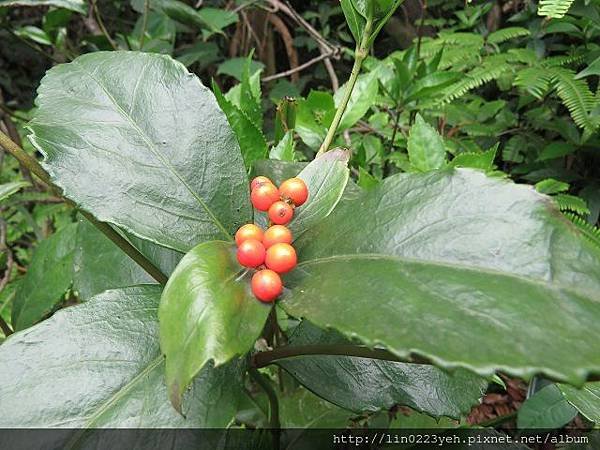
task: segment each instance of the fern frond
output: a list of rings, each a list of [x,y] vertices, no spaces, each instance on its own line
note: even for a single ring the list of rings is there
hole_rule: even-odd
[[[499,44],[514,38],[526,36],[530,35],[529,30],[521,27],[506,27],[508,28],[503,28],[491,33],[487,37],[487,42],[494,44]]]
[[[600,249],[600,229],[590,224],[586,220],[579,216],[573,213],[565,212],[567,213],[563,213],[576,227],[583,235],[587,239],[594,244]]]
[[[600,123],[591,117],[590,113],[598,103],[595,97],[588,87],[587,82],[581,79],[575,79],[575,73],[570,70],[562,68],[555,68],[551,71],[552,75],[552,81],[555,86],[558,95],[568,109],[575,123],[580,127],[592,133]]]
[[[468,73],[462,79],[445,90],[444,95],[440,102],[446,103],[456,99],[464,95],[471,90],[500,77],[505,73],[512,70],[512,66],[506,62],[504,58],[493,58],[491,57],[486,59],[482,65],[472,70]]]
[[[540,0],[538,7],[538,15],[543,16],[554,18],[562,18],[568,11],[574,1],[575,0]]]
[[[552,77],[548,72],[548,71],[539,67],[531,67],[520,70],[517,74],[513,84],[525,90],[535,97],[541,99],[545,95],[549,88]]]
[[[564,55],[547,57],[541,61],[541,65],[545,67],[557,67],[564,66],[576,63],[581,63],[584,59],[584,55],[581,54],[577,55],[572,54],[570,55]]]
[[[561,211],[570,211],[576,213],[580,215],[586,215],[590,214],[590,212],[585,201],[579,197],[567,194],[560,193],[555,196],[557,202]]]
[[[537,55],[533,50],[525,48],[514,48],[508,50],[506,54],[507,56],[507,61],[521,63],[530,65],[534,65],[538,63],[539,59]]]

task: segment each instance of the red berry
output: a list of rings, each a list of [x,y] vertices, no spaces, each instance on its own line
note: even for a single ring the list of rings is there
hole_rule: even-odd
[[[272,246],[266,251],[265,264],[268,268],[278,273],[285,273],[290,271],[296,266],[297,260],[297,256],[295,250],[290,244],[284,243],[277,243]]]
[[[246,224],[239,228],[235,235],[235,241],[238,246],[244,241],[249,239],[253,239],[259,241],[263,241],[264,234],[262,229],[256,225],[252,224]]]
[[[260,185],[265,184],[273,184],[271,180],[269,178],[262,176],[256,176],[251,182],[250,186],[251,190],[253,190]]]
[[[267,211],[274,203],[278,201],[280,197],[278,189],[272,184],[266,183],[268,184],[262,184],[253,189],[251,193],[251,201],[254,207],[258,210],[263,211]]]
[[[308,189],[305,183],[302,179],[296,177],[287,180],[282,183],[279,189],[280,194],[282,198],[291,200],[295,206],[300,206],[305,203],[308,197]]]
[[[294,212],[292,207],[287,203],[283,201],[278,201],[273,203],[268,210],[268,215],[270,220],[275,224],[282,225],[286,225],[292,220]]]
[[[265,302],[272,302],[281,294],[283,287],[280,276],[275,272],[268,269],[257,271],[253,276],[251,282],[252,291],[259,300]]]
[[[253,239],[243,241],[238,247],[237,254],[238,261],[242,266],[254,268],[264,263],[266,252],[264,246],[260,241]]]
[[[291,244],[293,239],[291,231],[286,227],[282,225],[274,225],[265,230],[262,242],[266,249],[277,243],[282,243]]]

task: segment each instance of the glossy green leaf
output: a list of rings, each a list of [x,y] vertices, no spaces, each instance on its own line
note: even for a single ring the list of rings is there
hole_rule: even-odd
[[[16,182],[11,182],[0,184],[0,202],[8,198],[23,188],[29,186],[31,183],[24,181],[14,181]]]
[[[262,330],[271,308],[270,304],[262,303],[252,295],[249,283],[252,274],[239,265],[236,258],[234,245],[227,242],[215,241],[199,245],[186,254],[173,273],[164,289],[159,310],[161,348],[166,357],[166,377],[171,403],[180,411],[182,395],[194,378],[211,359],[217,365],[222,365],[236,356],[243,356],[251,349]]]
[[[78,293],[80,300],[86,300],[106,290],[145,283],[149,284],[156,283],[147,273],[115,244],[94,227],[88,220],[81,220],[77,226],[76,237],[69,237],[75,239],[75,248],[72,268],[65,267],[64,271],[71,270],[73,279],[73,289]]]
[[[564,142],[552,142],[545,147],[541,152],[538,158],[539,161],[543,161],[561,157],[574,153],[576,151],[576,147],[574,145]]]
[[[578,411],[566,400],[558,387],[554,384],[550,384],[541,389],[525,401],[518,412],[517,424],[519,428],[544,429],[551,429],[560,428],[572,420]]]
[[[569,184],[556,180],[552,178],[547,178],[535,184],[535,187],[538,192],[545,194],[556,194],[560,192],[568,191],[569,187]]]
[[[597,426],[600,425],[600,383],[596,382],[597,383],[586,383],[580,390],[568,385],[560,384],[557,386],[561,391],[568,402],[573,406],[584,416],[589,420],[595,423]]]
[[[293,131],[287,131],[286,133],[276,146],[272,148],[269,154],[269,158],[272,159],[291,162],[295,161],[295,142],[293,136]]]
[[[286,282],[291,291],[280,303],[290,315],[306,318],[320,327],[332,327],[369,345],[381,344],[402,358],[418,355],[446,368],[464,367],[485,376],[501,370],[524,378],[541,372],[568,383],[582,384],[590,373],[600,373],[600,360],[594,335],[589,332],[600,319],[600,253],[557,209],[554,202],[531,187],[514,184],[507,180],[487,177],[479,171],[456,169],[420,174],[402,174],[387,178],[378,187],[339,204],[331,215],[300,237],[295,244],[301,262]],[[553,358],[548,358],[548,348],[553,348]]]
[[[599,57],[594,60],[594,61],[590,63],[588,67],[587,67],[576,75],[575,78],[576,79],[584,78],[590,76],[600,75],[600,57]]]
[[[242,224],[251,219],[247,179],[236,139],[212,94],[181,64],[164,55],[130,52],[96,52],[79,57],[71,63],[56,66],[47,73],[38,89],[37,110],[30,126],[32,143],[45,155],[44,166],[68,197],[101,220],[109,222],[145,239],[185,252],[199,242],[217,238],[226,239]]]
[[[217,73],[219,75],[223,74],[231,76],[239,81],[243,80],[242,79],[244,68],[247,63],[247,58],[240,57],[236,58],[232,58],[225,61],[218,66]],[[264,64],[258,61],[252,60],[250,67],[250,75],[253,75],[264,68]]]
[[[0,395],[3,407],[9,408],[11,413],[0,416],[0,426],[5,428],[26,427],[63,427],[76,428],[129,427],[153,428],[164,427],[224,427],[233,419],[242,390],[242,367],[232,364],[215,369],[207,365],[186,395],[185,419],[169,405],[164,377],[164,359],[160,352],[158,340],[158,323],[156,317],[160,294],[159,286],[144,286],[108,291],[83,304],[59,311],[50,319],[28,330],[14,334],[0,346]],[[91,435],[79,436],[85,440]]]
[[[225,113],[229,122],[237,137],[237,140],[240,146],[245,164],[248,168],[257,160],[265,158],[268,151],[268,147],[264,135],[254,122],[240,109],[227,100],[220,90],[217,84],[213,82],[213,90],[219,105]]]
[[[258,176],[260,175],[268,177],[275,185],[279,185],[287,179],[297,176],[308,164],[305,162],[290,162],[274,160],[260,160],[255,163],[252,172],[252,177]]]
[[[334,149],[320,156],[307,165],[297,176],[303,180],[308,188],[309,196],[305,204],[297,208],[293,219],[289,226],[296,239],[307,230],[316,224],[331,213],[340,200],[345,189],[349,178],[348,162],[350,157],[349,151],[341,149]]]
[[[460,167],[480,169],[488,172],[494,170],[494,161],[498,147],[496,146],[482,153],[474,153],[468,152],[459,154],[450,162],[450,166],[455,167]]]
[[[359,13],[354,6],[352,0],[340,0],[340,4],[348,25],[354,38],[357,43],[359,43],[361,39],[365,24],[365,20]]]
[[[351,412],[341,409],[334,405],[319,398],[309,391],[302,388],[298,388],[291,393],[287,393],[280,398],[280,406],[281,424],[283,428],[296,428],[313,429],[317,428],[326,429],[341,429],[347,426],[352,415]]]
[[[84,0],[0,0],[0,7],[21,6],[42,6],[46,5],[50,6],[54,6],[58,8],[63,8],[78,12],[82,14],[87,14],[87,2]]]
[[[71,286],[72,282],[72,270],[75,247],[75,239],[77,231],[77,224],[72,224],[65,227],[45,240],[41,241],[35,251],[26,276],[19,286],[14,301],[12,313],[12,324],[16,330],[21,330],[34,324],[51,312],[62,299]]]
[[[446,429],[455,428],[459,425],[457,422],[444,417],[440,418],[435,418],[428,415],[412,411],[407,411],[399,410],[389,426],[390,430],[397,429],[408,429],[412,430],[417,429],[428,429],[430,430],[438,428]]]
[[[349,128],[362,118],[376,101],[379,87],[379,83],[375,71],[359,76],[357,80],[339,126],[339,130],[343,130]],[[335,104],[337,108],[341,101],[346,88],[346,83],[336,91],[334,98]]]
[[[33,26],[25,26],[14,30],[15,34],[25,39],[28,39],[39,44],[43,45],[52,46],[53,44],[52,40],[48,34],[43,30],[37,27]]]
[[[478,403],[488,385],[487,380],[464,370],[458,370],[452,375],[430,365],[409,364],[355,357],[323,356],[306,356],[279,360],[278,364],[291,374],[302,384],[319,396],[339,406],[358,413],[386,410],[395,405],[404,405],[433,416],[446,416],[458,418],[470,411],[471,407]],[[348,340],[334,331],[324,331],[304,321],[292,332],[288,345],[333,344],[349,344]]]
[[[295,125],[295,130],[304,142],[304,143],[315,150],[320,146],[326,135],[328,129],[335,114],[335,106],[333,98],[329,93],[316,91],[311,91],[306,99],[299,99]]]
[[[408,151],[410,163],[414,169],[421,172],[425,172],[442,168],[446,163],[446,152],[444,143],[441,137],[433,127],[424,121],[420,114],[417,114],[415,122],[411,128],[408,140]]]

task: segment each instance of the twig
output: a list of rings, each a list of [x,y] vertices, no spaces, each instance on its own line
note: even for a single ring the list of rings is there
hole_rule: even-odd
[[[332,52],[327,54],[323,54],[308,61],[294,68],[272,75],[265,77],[260,80],[263,82],[268,82],[277,79],[285,77],[301,71],[323,60],[332,57]]]
[[[107,223],[99,221],[86,211],[79,209],[81,214],[106,236],[118,246],[160,284],[166,284],[168,277],[163,274],[160,270],[136,248]],[[0,132],[0,146],[10,153],[21,163],[47,185],[54,194],[62,197],[59,187],[53,184],[48,173],[42,167],[36,159],[27,153],[20,147],[13,142],[6,134]],[[77,205],[72,201],[65,198],[65,202],[72,207],[77,208]]]
[[[294,47],[293,39],[288,28],[280,17],[274,14],[268,14],[268,21],[280,35],[285,47],[289,62],[290,70],[296,69],[299,65],[298,59],[298,55]],[[293,82],[298,82],[298,74],[296,70],[290,73]]]
[[[115,51],[118,50],[118,47],[111,37],[104,25],[97,6],[97,0],[92,0],[92,7],[98,25],[102,33],[106,38],[111,46]]]

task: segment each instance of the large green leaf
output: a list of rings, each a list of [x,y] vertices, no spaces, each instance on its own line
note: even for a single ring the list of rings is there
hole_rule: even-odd
[[[410,131],[410,135],[408,139],[408,153],[410,162],[413,168],[417,171],[424,172],[441,168],[446,164],[445,147],[442,138],[433,127],[424,121],[420,114],[417,114],[415,122]]]
[[[81,220],[78,225],[73,263],[73,267],[64,269],[72,271],[73,287],[77,292],[81,300],[87,300],[105,290],[129,286],[144,283],[150,284],[155,282],[150,276],[115,244],[100,232],[87,220]]]
[[[301,138],[305,144],[314,149],[318,148],[326,136],[329,127],[335,114],[335,106],[333,97],[328,92],[311,91],[306,99],[299,99],[295,124],[295,130]]]
[[[600,373],[600,356],[593,330],[600,319],[600,254],[557,209],[552,200],[527,186],[521,186],[468,169],[457,169],[418,174],[400,174],[387,179],[375,188],[340,204],[332,214],[295,241],[300,263],[286,283],[292,290],[281,303],[290,315],[306,318],[320,327],[333,327],[370,345],[382,344],[402,358],[418,355],[446,368],[464,367],[485,376],[500,370],[519,376],[528,377],[540,372],[557,379],[580,384],[592,373]]]
[[[578,411],[566,400],[558,387],[554,384],[550,384],[541,389],[525,401],[519,410],[517,424],[519,428],[542,429],[549,429],[560,428],[573,419]]]
[[[588,419],[593,422],[598,426],[600,425],[600,383],[596,382],[597,383],[586,383],[581,389],[577,389],[571,386],[560,384],[558,386],[568,402],[576,408],[582,414]]]
[[[51,312],[60,301],[72,284],[72,271],[75,248],[75,239],[77,231],[77,224],[70,224],[48,238],[40,242],[34,254],[26,276],[18,287],[13,305],[12,316],[12,324],[16,330],[21,330],[32,325]]]
[[[468,413],[473,405],[477,404],[488,384],[486,380],[464,370],[458,370],[452,375],[430,365],[408,364],[354,357],[324,356],[311,356],[282,359],[278,363],[306,387],[323,398],[341,407],[360,413],[367,411],[371,412],[390,408],[396,404],[404,405],[433,416],[446,416],[458,418],[463,414]],[[347,340],[334,331],[324,331],[304,321],[293,331],[288,345],[331,344],[348,344]]]
[[[249,282],[251,274],[237,263],[234,246],[228,242],[214,241],[199,245],[186,254],[170,278],[164,290],[159,311],[161,348],[166,357],[166,378],[169,389],[169,396],[176,409],[181,410],[181,398],[187,387],[208,361],[213,360],[216,365],[224,364],[236,356],[242,356],[252,349],[266,322],[271,306],[260,302],[251,293]]]
[[[178,414],[169,404],[164,379],[164,359],[160,352],[158,338],[158,325],[156,317],[160,294],[159,286],[144,286],[108,291],[83,304],[62,310],[46,321],[25,331],[10,336],[0,347],[0,395],[3,407],[11,412],[0,416],[0,427],[59,427],[82,428],[121,427],[225,427],[235,415],[237,401],[243,393],[241,367],[232,364],[215,369],[208,365],[187,392],[185,418]]]
[[[44,166],[68,197],[101,220],[113,223],[138,236],[180,251],[186,251],[199,242],[217,238],[226,239],[242,224],[251,219],[247,179],[236,139],[212,94],[181,64],[164,55],[132,52],[97,52],[79,57],[71,63],[56,66],[44,77],[38,90],[37,110],[30,126],[32,143],[45,155]]]
[[[339,408],[332,404],[321,399],[305,389],[299,388],[280,397],[280,406],[281,424],[283,428],[299,428],[312,429],[316,428],[333,429],[345,428],[349,424],[349,420],[352,416],[351,412]]]
[[[63,8],[75,11],[83,14],[87,14],[87,2],[84,0],[0,0],[0,7],[17,6],[54,6],[59,8]]]

